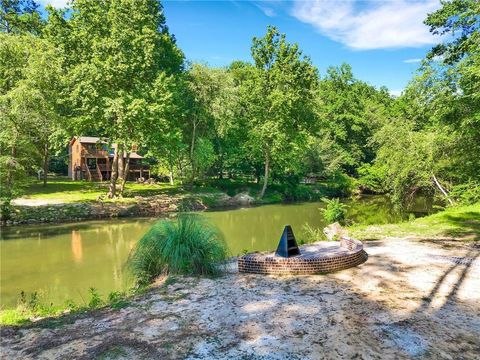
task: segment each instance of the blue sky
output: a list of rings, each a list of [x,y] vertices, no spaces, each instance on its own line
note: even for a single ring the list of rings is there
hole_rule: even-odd
[[[406,85],[418,66],[420,60],[438,39],[429,34],[428,29],[422,22],[428,13],[440,7],[439,0],[357,0],[264,1],[178,1],[163,1],[168,26],[177,39],[178,44],[190,61],[199,61],[215,66],[224,66],[235,60],[250,60],[250,49],[252,36],[261,36],[265,33],[267,25],[274,25],[287,35],[287,40],[298,43],[305,54],[311,57],[312,61],[323,75],[328,66],[336,66],[346,62],[352,65],[355,76],[376,86],[386,85],[394,94],[398,94]],[[57,7],[66,4],[64,0],[41,0],[42,4],[50,2]]]

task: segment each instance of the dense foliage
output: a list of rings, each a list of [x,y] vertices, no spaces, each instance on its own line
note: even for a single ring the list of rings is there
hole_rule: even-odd
[[[354,77],[352,68],[347,64],[329,68],[326,74],[319,74],[309,58],[274,27],[268,27],[264,37],[252,39],[251,62],[236,61],[223,69],[187,63],[167,27],[161,4],[155,0],[72,0],[69,12],[47,7],[48,17],[42,19],[33,0],[9,0],[2,3],[0,46],[0,166],[3,198],[15,197],[25,178],[43,168],[45,175],[53,155],[61,154],[72,135],[94,135],[118,144],[109,194],[113,197],[123,189],[128,160],[123,164],[122,150],[128,153],[134,143],[151,159],[158,176],[190,184],[213,178],[225,178],[260,183],[259,196],[263,196],[267,187],[280,184],[287,190],[285,197],[298,198],[298,185],[302,180],[341,183],[343,189],[357,188],[366,192],[388,192],[399,205],[419,192],[435,193],[450,202],[475,202],[480,196],[480,40],[479,1],[450,0],[424,20],[433,34],[444,34],[444,41],[433,48],[402,95],[394,99],[385,88],[378,89]],[[117,178],[123,180],[117,189]]]
[[[129,267],[139,283],[148,283],[156,277],[163,274],[168,275],[180,274],[185,275],[215,275],[220,273],[227,255],[226,246],[220,231],[198,216],[190,215],[181,215],[175,220],[162,220],[153,225],[151,229],[142,237],[133,250],[127,262],[127,266]]]

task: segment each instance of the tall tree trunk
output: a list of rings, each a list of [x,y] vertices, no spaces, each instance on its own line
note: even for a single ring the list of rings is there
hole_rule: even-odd
[[[118,181],[123,181],[124,177],[124,172],[125,162],[123,149],[123,147],[121,152],[119,152],[118,163]]]
[[[448,202],[452,205],[454,204],[453,200],[451,199],[446,191],[439,182],[434,174],[432,174],[432,177],[434,182],[439,189],[446,198]]]
[[[270,157],[268,152],[266,152],[265,155],[265,162],[264,177],[264,181],[263,186],[261,192],[259,196],[260,198],[264,198],[263,197],[267,188],[269,176],[270,164]]]
[[[177,158],[176,156],[177,166],[178,168],[180,173],[180,177],[183,184],[184,176],[184,171],[182,163],[182,156],[180,152],[181,151],[177,151]]]
[[[124,160],[123,173],[120,191],[120,195],[123,195],[124,190],[126,182],[128,177],[129,169],[129,162],[131,153],[130,151],[126,153],[126,156]]]
[[[11,159],[8,163],[6,181],[6,196],[11,198],[12,194],[13,183],[14,173],[13,168],[16,161],[17,149],[15,144],[13,144],[11,150]]]
[[[196,132],[196,128],[197,124],[195,120],[193,122],[192,138],[190,152],[190,158],[192,169],[191,179],[190,181],[192,185],[194,181],[196,176],[196,167],[194,157],[195,144]]]
[[[172,162],[169,162],[169,181],[170,185],[174,186],[174,177],[173,166]]]
[[[118,176],[119,155],[120,151],[123,155],[123,151],[119,150],[120,146],[118,143],[114,150],[114,156],[112,166],[112,167],[109,190],[108,194],[108,198],[114,198],[116,195],[116,184]]]
[[[49,152],[48,141],[46,141],[44,145],[43,164],[43,186],[46,187],[47,183],[48,166]]]
[[[219,163],[219,178],[220,180],[223,179],[224,157],[224,156],[221,145],[220,147],[219,145],[220,150]]]

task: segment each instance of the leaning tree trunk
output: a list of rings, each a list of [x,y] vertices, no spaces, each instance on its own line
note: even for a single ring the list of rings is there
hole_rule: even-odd
[[[264,181],[263,186],[261,192],[259,196],[260,198],[264,198],[263,197],[267,188],[269,178],[270,162],[270,157],[268,152],[266,152],[265,155],[265,164],[264,177]]]
[[[46,141],[44,145],[43,164],[43,185],[44,187],[48,184],[47,183],[48,166],[49,154],[48,141]]]
[[[453,200],[451,199],[446,191],[442,186],[434,174],[432,174],[432,177],[435,184],[446,198],[448,202],[452,205],[454,204]]]
[[[118,143],[114,150],[114,156],[112,166],[112,170],[111,174],[109,190],[108,194],[108,198],[114,198],[116,195],[116,184],[118,176],[119,153],[119,147]]]
[[[124,195],[123,194],[125,187],[126,182],[128,177],[129,169],[129,164],[130,156],[131,152],[127,152],[126,156],[123,163],[123,173],[122,178],[120,191],[120,195]]]
[[[195,140],[196,134],[196,122],[195,119],[193,123],[192,138],[190,152],[190,158],[192,169],[191,179],[190,184],[191,182],[192,186],[196,176],[196,169],[194,157]]]

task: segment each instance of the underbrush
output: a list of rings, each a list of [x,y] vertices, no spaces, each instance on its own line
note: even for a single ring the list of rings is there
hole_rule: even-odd
[[[454,186],[451,191],[449,195],[461,204],[466,205],[474,204],[480,201],[480,182],[472,181],[463,184]]]
[[[76,314],[109,306],[114,309],[122,308],[129,305],[129,297],[142,292],[145,288],[138,288],[127,291],[116,291],[110,292],[104,299],[94,287],[89,289],[89,297],[84,303],[77,303],[72,300],[68,300],[60,305],[55,305],[47,302],[39,296],[37,292],[34,292],[29,295],[22,291],[16,308],[0,310],[0,326],[11,325],[27,325],[37,319],[49,317],[49,320],[44,323],[44,327],[53,327],[63,321],[60,317],[67,314]]]
[[[299,238],[298,243],[299,245],[303,245],[312,243],[323,240],[327,240],[323,232],[323,228],[314,227],[308,224],[309,223],[305,223],[302,227],[303,237]]]
[[[313,184],[303,184],[299,183],[299,179],[295,177],[294,181],[274,182],[269,185],[263,198],[256,201],[261,204],[266,204],[283,202],[304,201],[319,201],[324,197],[342,197],[350,195],[355,187],[355,183],[354,179],[342,174],[337,174],[336,176],[321,182]],[[246,180],[216,179],[218,180],[209,180],[202,183],[198,183],[197,186],[202,186],[206,189],[216,189],[225,193],[230,196],[234,196],[240,193],[245,193],[257,199],[262,187],[262,183],[256,183]]]

